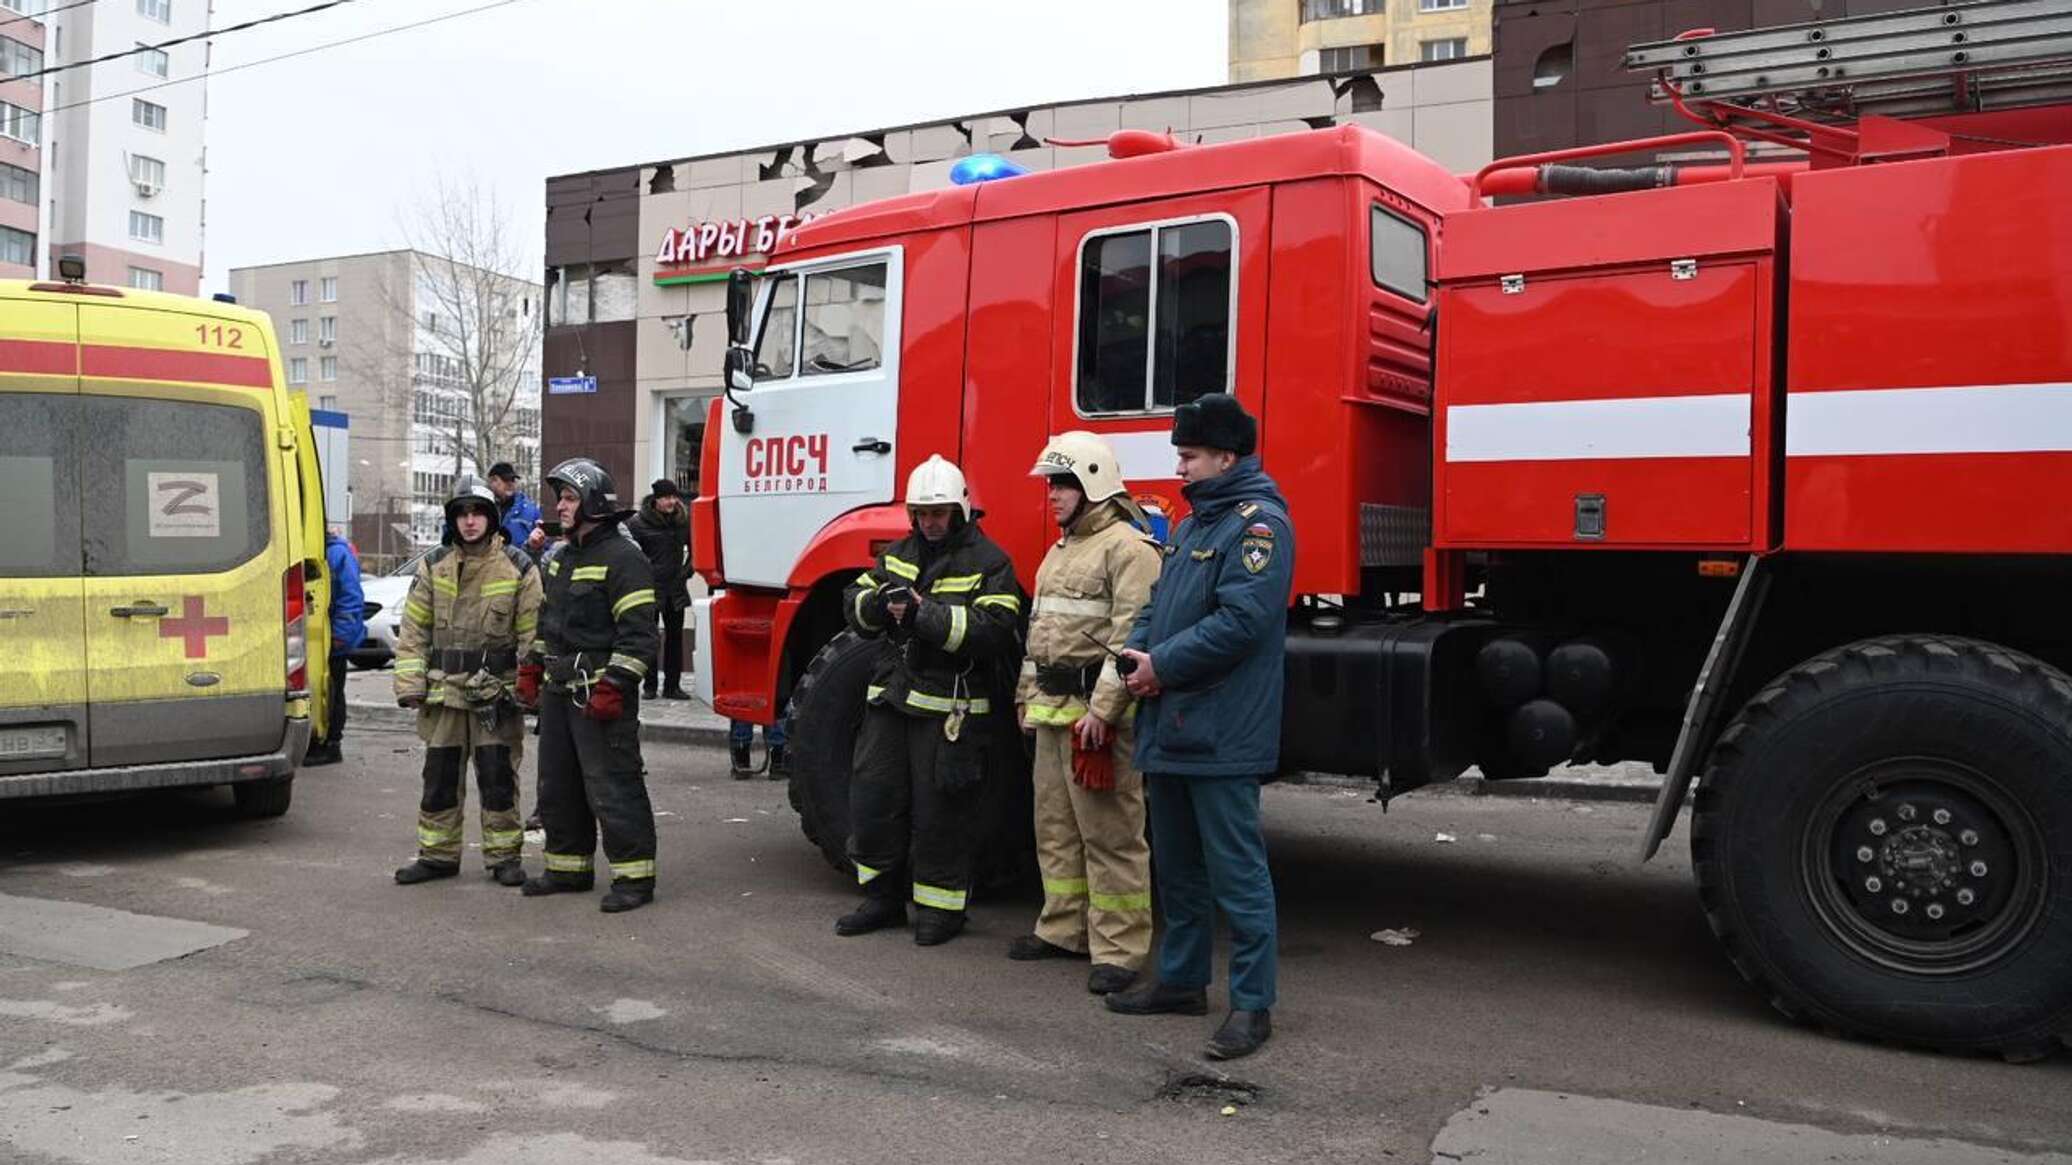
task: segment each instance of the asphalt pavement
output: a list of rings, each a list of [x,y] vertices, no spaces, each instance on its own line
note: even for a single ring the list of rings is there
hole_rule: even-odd
[[[470,866],[455,880],[401,888],[389,876],[412,852],[420,749],[411,734],[364,722],[348,734],[348,764],[304,772],[286,818],[242,823],[221,790],[72,806],[7,805],[0,813],[0,1160],[24,1163],[501,1165],[867,1162],[1663,1161],[2072,1162],[2072,1056],[2020,1066],[1845,1041],[1786,1023],[1736,977],[1711,940],[1690,886],[1682,829],[1651,866],[1630,861],[1645,805],[1416,793],[1383,810],[1359,790],[1323,785],[1270,787],[1265,812],[1282,910],[1282,993],[1273,1042],[1256,1058],[1218,1066],[1197,1055],[1222,1008],[1208,1018],[1111,1016],[1083,991],[1084,963],[1010,964],[1001,951],[1033,919],[1033,899],[980,901],[968,934],[941,948],[916,949],[905,930],[842,940],[830,928],[855,894],[801,837],[780,785],[729,780],[721,750],[653,741],[647,750],[661,842],[659,900],[647,910],[607,917],[588,894],[527,901]]]

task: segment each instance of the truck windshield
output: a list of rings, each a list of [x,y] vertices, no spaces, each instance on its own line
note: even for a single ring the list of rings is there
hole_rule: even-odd
[[[797,329],[798,277],[786,274],[775,281],[769,294],[755,353],[754,376],[756,382],[787,379],[792,376],[795,362]]]

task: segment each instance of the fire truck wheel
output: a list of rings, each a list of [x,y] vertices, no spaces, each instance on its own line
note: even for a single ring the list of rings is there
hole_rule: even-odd
[[[877,644],[844,630],[820,650],[806,668],[792,696],[786,727],[791,769],[789,796],[805,835],[837,871],[851,871],[845,847],[850,830],[849,788],[854,747],[877,654]],[[1020,890],[1035,883],[1032,795],[1028,756],[1020,734],[1009,731],[990,755],[980,814],[975,880],[979,888],[992,891]]]
[[[287,776],[240,782],[232,785],[235,809],[240,817],[251,819],[278,817],[286,813],[291,805],[293,774]]]
[[[1720,737],[1698,790],[1691,848],[1703,907],[1737,969],[1787,1015],[1861,1037],[2024,1059],[2045,1055],[2072,1032],[2072,917],[2072,767],[2072,678],[2030,656],[1974,639],[1919,635],[1866,640],[1828,652],[1788,672],[1754,697]]]

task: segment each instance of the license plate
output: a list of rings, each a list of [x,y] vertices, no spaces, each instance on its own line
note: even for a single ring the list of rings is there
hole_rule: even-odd
[[[62,726],[39,726],[37,727],[0,729],[0,761],[64,756],[67,751],[67,730]]]

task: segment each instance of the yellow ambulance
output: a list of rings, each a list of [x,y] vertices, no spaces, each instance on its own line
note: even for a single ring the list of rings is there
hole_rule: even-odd
[[[0,279],[0,804],[14,798],[105,794],[171,787],[230,784],[241,814],[276,817],[289,807],[294,772],[325,714],[329,576],[325,561],[322,492],[306,396],[286,391],[273,330],[265,315],[222,302],[87,284],[62,260],[63,277],[43,284]]]

